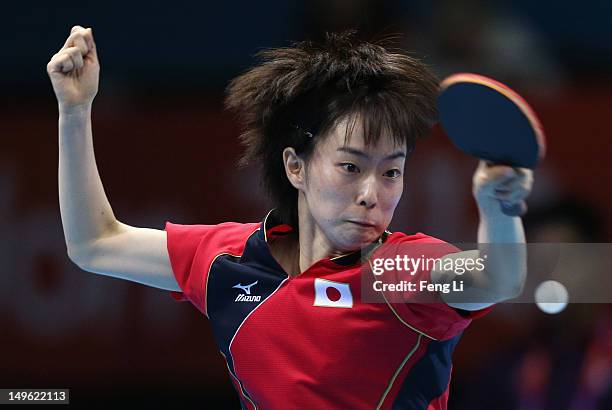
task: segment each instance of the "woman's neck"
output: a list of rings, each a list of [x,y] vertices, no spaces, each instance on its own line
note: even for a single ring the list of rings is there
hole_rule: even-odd
[[[319,260],[328,257],[334,257],[344,253],[335,249],[325,236],[323,232],[319,229],[311,213],[310,213],[303,197],[300,192],[298,200],[299,246],[299,262],[300,272],[303,272]]]
[[[269,247],[274,257],[289,276],[296,276],[305,271],[311,266],[318,261],[325,258],[332,258],[341,255],[345,253],[334,248],[324,234],[318,227],[313,217],[305,203],[303,196],[299,194],[298,205],[298,235],[294,234],[275,239],[270,241]]]
[[[268,244],[271,252],[273,256],[286,273],[290,276],[297,276],[301,271],[299,265],[299,255],[298,236],[293,234],[270,240]]]

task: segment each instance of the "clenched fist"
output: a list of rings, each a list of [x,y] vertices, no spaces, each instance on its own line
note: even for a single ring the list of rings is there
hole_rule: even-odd
[[[531,191],[533,183],[533,174],[532,170],[524,168],[513,168],[509,166],[499,165],[491,165],[484,161],[480,161],[473,177],[473,193],[481,212],[490,213],[494,213],[501,212],[500,206],[500,202],[503,202],[505,206],[511,206],[517,204],[526,199]]]
[[[91,27],[86,29],[80,26],[74,26],[64,45],[51,59],[47,65],[47,71],[49,76],[61,110],[68,110],[91,104],[98,90],[99,74],[99,64]]]

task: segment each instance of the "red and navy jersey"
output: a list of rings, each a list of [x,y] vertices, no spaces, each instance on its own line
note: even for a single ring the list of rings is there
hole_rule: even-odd
[[[217,345],[226,360],[231,379],[239,395],[243,409],[370,409],[446,409],[451,372],[451,355],[463,331],[474,317],[484,312],[463,314],[443,303],[366,303],[361,301],[361,255],[359,251],[338,257],[319,260],[299,275],[290,278],[269,251],[268,241],[291,230],[290,226],[282,224],[273,209],[261,223],[224,223],[216,225],[182,225],[166,222],[167,243],[172,269],[182,292],[173,293],[176,299],[190,301],[209,319]],[[386,233],[384,243],[445,243],[424,234],[407,235],[400,232]]]

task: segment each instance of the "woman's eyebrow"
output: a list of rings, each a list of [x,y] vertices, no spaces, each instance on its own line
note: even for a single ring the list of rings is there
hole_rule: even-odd
[[[370,159],[370,156],[364,152],[360,150],[354,148],[346,147],[337,148],[337,151],[344,152],[365,158],[366,159]],[[405,152],[400,150],[395,152],[384,158],[386,160],[388,160],[398,158],[405,158],[406,156]]]

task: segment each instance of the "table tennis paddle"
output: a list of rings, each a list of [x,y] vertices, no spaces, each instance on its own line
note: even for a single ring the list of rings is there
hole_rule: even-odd
[[[544,157],[546,146],[543,128],[535,113],[522,97],[504,84],[485,76],[469,73],[460,73],[449,76],[442,81],[437,102],[441,126],[452,142],[465,153],[486,161],[491,164],[534,169],[540,160]],[[526,212],[526,205],[524,201],[518,204],[511,204],[501,201],[501,208],[505,215],[520,216]]]

